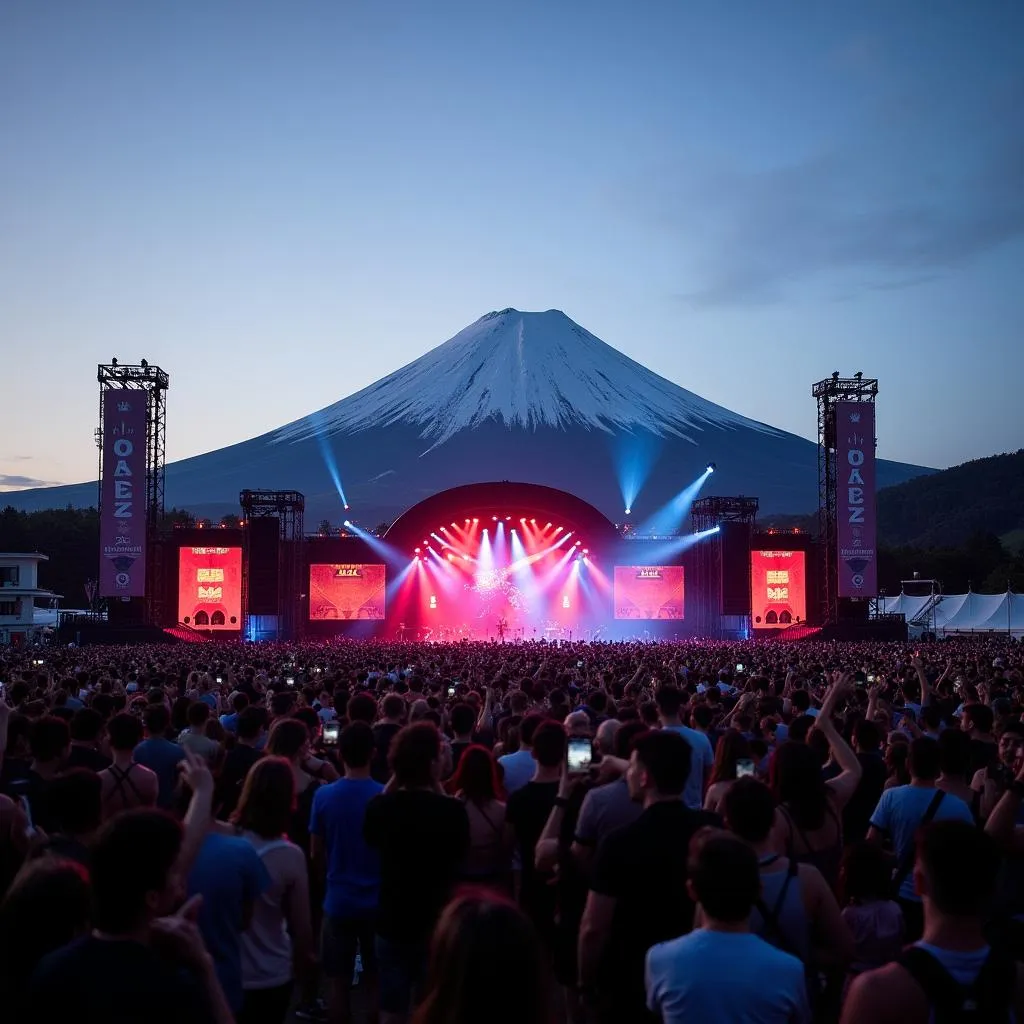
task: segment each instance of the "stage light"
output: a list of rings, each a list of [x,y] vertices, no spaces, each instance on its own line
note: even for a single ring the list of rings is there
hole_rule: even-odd
[[[589,549],[585,547],[582,551],[583,556],[584,555],[588,555],[589,553]]]
[[[350,521],[346,520],[342,523],[344,527],[350,527],[351,525]]]
[[[632,512],[631,508],[627,507],[625,510],[625,515],[629,516],[630,514],[631,516]]]
[[[344,504],[344,510],[346,511],[350,510],[350,505],[348,504]]]
[[[717,468],[715,462],[708,463],[706,468],[708,473],[713,473]]]
[[[536,519],[534,518],[533,517],[530,521],[531,525],[536,525]]]
[[[506,521],[510,521],[512,517],[511,516],[507,516],[505,517]]]
[[[524,516],[523,518],[520,519],[521,526],[526,524],[526,520]]]
[[[493,522],[497,522],[497,516],[492,516],[492,520]]]
[[[451,525],[452,529],[457,528],[457,524],[454,522],[452,522]]]
[[[479,519],[474,517],[472,521],[474,524],[479,522]]]
[[[454,560],[454,556],[450,551],[447,555],[447,560],[451,562],[452,561]]]

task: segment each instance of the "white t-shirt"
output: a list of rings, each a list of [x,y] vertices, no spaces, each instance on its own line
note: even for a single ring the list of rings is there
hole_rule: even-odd
[[[646,961],[646,988],[648,1008],[666,1024],[807,1024],[811,1021],[804,968],[799,959],[782,952],[752,933],[729,933],[699,929],[682,937],[656,945],[649,950]]]

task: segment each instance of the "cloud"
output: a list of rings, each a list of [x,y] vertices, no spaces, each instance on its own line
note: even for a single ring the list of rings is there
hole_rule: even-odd
[[[637,188],[629,203],[678,239],[684,282],[678,297],[700,307],[759,304],[777,301],[798,282],[827,275],[844,275],[845,291],[893,290],[921,285],[988,251],[1024,236],[1024,138],[1015,127],[1024,121],[1024,93],[1014,88],[993,99],[984,118],[978,110],[959,110],[954,117],[923,110],[921,97],[896,96],[867,132],[767,169],[705,163],[672,170]]]
[[[0,474],[0,491],[9,491],[33,488],[57,486],[61,486],[62,482],[44,480],[22,475]],[[13,461],[21,461],[17,459]]]

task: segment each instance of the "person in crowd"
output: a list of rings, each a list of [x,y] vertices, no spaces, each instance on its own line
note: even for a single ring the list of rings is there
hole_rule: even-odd
[[[1024,1019],[1024,969],[1006,951],[989,946],[983,925],[994,893],[999,864],[998,849],[993,839],[968,821],[952,819],[930,823],[917,834],[912,883],[923,904],[924,935],[891,964],[861,974],[853,982],[843,1007],[842,1024],[929,1024],[933,1020],[951,1019],[1002,1022]]]
[[[655,698],[662,728],[678,733],[684,738],[691,748],[690,773],[686,781],[683,796],[684,803],[692,810],[703,809],[704,794],[710,780],[714,764],[714,752],[707,735],[682,723],[680,719],[680,711],[684,703],[683,693],[674,686],[663,686],[657,691]]]
[[[236,808],[248,772],[261,756],[266,737],[266,710],[262,707],[248,706],[239,713],[236,729],[236,741],[222,763],[218,782],[216,803],[218,818],[229,819]]]
[[[804,966],[800,960],[770,945],[751,933],[750,919],[762,887],[755,850],[734,837],[709,829],[694,837],[688,864],[686,887],[691,901],[702,906],[702,925],[690,933],[652,945],[646,956],[645,975],[646,1005],[665,1024],[737,1024],[810,1024],[811,1016],[805,983]]]
[[[178,778],[178,766],[185,758],[184,749],[178,744],[167,739],[166,734],[170,726],[170,714],[164,704],[153,704],[146,709],[144,717],[145,738],[134,750],[134,761],[155,773],[158,782],[157,807],[167,809],[173,806]]]
[[[736,780],[724,800],[725,825],[732,833],[751,845],[758,859],[761,887],[751,918],[751,930],[778,948],[798,958],[806,967],[813,987],[820,968],[846,968],[854,953],[851,937],[843,923],[836,898],[820,871],[812,865],[791,860],[773,851],[772,834],[775,818],[775,803],[769,788],[754,778]]]
[[[535,731],[531,751],[535,764],[534,775],[530,782],[509,796],[506,808],[506,820],[515,835],[517,877],[516,887],[520,905],[531,919],[539,933],[549,946],[553,945],[557,901],[550,871],[538,872],[536,864],[536,848],[557,799],[566,755],[567,741],[563,726],[553,721],[545,721]]]
[[[77,1020],[100,1021],[232,1024],[234,1018],[224,998],[215,969],[193,919],[199,900],[182,904],[184,889],[179,869],[183,840],[182,826],[163,811],[138,809],[121,813],[105,824],[93,846],[90,876],[93,900],[92,931],[42,958],[29,982],[26,1000],[26,1020],[53,1022]]]
[[[509,900],[489,890],[466,892],[453,899],[441,916],[431,942],[430,966],[423,999],[414,1015],[414,1024],[555,1024],[547,964],[539,938],[527,917]]]
[[[235,735],[237,732],[239,716],[250,704],[249,698],[245,693],[236,691],[231,694],[229,700],[231,711],[219,716],[220,723],[226,732]]]
[[[398,693],[389,693],[381,700],[381,720],[373,726],[375,749],[372,767],[372,778],[381,783],[386,783],[389,775],[388,757],[391,743],[394,737],[402,728],[407,709],[406,701]]]
[[[80,863],[56,857],[45,857],[36,860],[25,867],[0,903],[0,998],[3,1002],[5,1020],[18,1024],[29,1021],[25,1004],[28,982],[44,957],[86,935],[91,921],[91,896],[88,873]]]
[[[500,789],[496,764],[489,750],[482,745],[471,745],[463,750],[455,773],[448,787],[465,806],[470,826],[470,846],[462,873],[465,881],[479,885],[490,885],[507,892],[511,887],[511,857],[515,837],[511,827],[506,824],[506,806],[499,797]]]
[[[853,842],[863,838],[866,834],[871,815],[883,792],[888,775],[881,749],[883,737],[876,723],[866,718],[857,721],[853,729],[853,746],[862,771],[857,787],[841,813],[844,841]],[[839,763],[832,763],[826,773],[826,778],[833,778],[841,772]]]
[[[256,900],[270,887],[271,879],[262,860],[249,842],[237,835],[234,828],[218,827],[219,823],[213,823],[203,841],[186,882],[189,897],[202,897],[196,920],[206,948],[212,958],[228,1006],[236,1016],[243,1009],[242,934],[251,926]]]
[[[477,719],[477,712],[472,706],[466,703],[458,703],[450,711],[450,721],[452,733],[451,750],[453,769],[457,768],[463,752],[471,746],[474,741],[473,734]]]
[[[971,754],[970,773],[973,778],[999,760],[998,742],[993,734],[994,712],[988,704],[972,701],[964,706],[961,719],[961,728],[969,735],[971,742]]]
[[[121,713],[113,717],[108,726],[108,732],[112,761],[110,767],[98,772],[102,787],[101,794],[104,817],[109,818],[121,811],[137,808],[154,807],[158,801],[160,781],[155,771],[138,763],[135,759],[135,752],[142,740],[142,725],[133,714]]]
[[[911,777],[909,766],[909,739],[903,732],[889,733],[888,743],[884,757],[886,768],[888,775],[882,791],[910,784]]]
[[[71,747],[63,766],[64,770],[75,768],[86,768],[94,772],[99,772],[111,766],[111,759],[100,748],[104,735],[104,719],[93,707],[84,707],[76,712],[70,723]]]
[[[190,704],[187,711],[187,727],[178,737],[179,745],[203,758],[211,765],[215,765],[221,753],[220,744],[206,736],[206,729],[208,722],[217,720],[212,716],[210,705],[200,699]]]
[[[308,855],[310,850],[309,825],[315,795],[322,784],[322,763],[311,758],[309,728],[298,718],[279,718],[271,729],[267,744],[267,754],[283,758],[292,766],[295,786],[296,799],[288,832],[289,837]]]
[[[422,990],[426,969],[428,939],[443,906],[450,896],[469,848],[469,822],[465,806],[441,790],[442,750],[440,735],[433,723],[421,722],[404,727],[394,738],[389,758],[393,775],[386,792],[368,802],[363,829],[367,844],[379,852],[381,869],[379,906],[376,922],[376,951],[379,971],[381,1024],[403,1024],[409,1018],[414,996]]]
[[[36,848],[35,853],[54,856],[76,862],[88,869],[90,861],[90,846],[103,821],[102,783],[98,775],[86,768],[75,768],[52,779],[48,793],[48,808],[53,828]]]
[[[892,897],[891,870],[890,858],[877,844],[862,840],[847,847],[841,868],[840,883],[842,918],[854,940],[854,956],[847,973],[852,977],[892,961],[898,957],[904,944],[905,932],[902,910]],[[954,730],[953,735],[962,735]]]
[[[995,746],[996,757],[985,767],[977,770],[971,780],[971,789],[979,795],[976,799],[981,820],[986,820],[1011,782],[1018,765],[1024,757],[1024,724],[1019,720],[1005,720],[1003,729]],[[970,741],[972,758],[975,762],[979,759],[981,750],[990,748],[991,744],[977,738],[975,729]],[[975,711],[973,717],[976,722],[982,718],[980,711]],[[982,705],[982,710],[991,710]]]
[[[941,752],[937,741],[921,736],[910,745],[909,760],[911,783],[884,792],[872,817],[867,839],[879,843],[888,839],[896,856],[897,866],[893,881],[893,891],[903,911],[908,939],[915,941],[920,937],[924,923],[921,898],[915,889],[914,868],[914,836],[918,828],[934,820],[958,820],[974,824],[971,810],[963,801],[936,788],[936,781],[941,771]]]
[[[59,825],[50,808],[50,794],[54,781],[61,773],[70,749],[70,732],[67,722],[55,716],[43,716],[33,724],[30,735],[30,745],[31,759],[29,769],[24,778],[11,786],[10,793],[21,799],[25,813],[29,817],[31,826],[49,833],[57,830]]]
[[[372,1005],[377,1001],[377,974],[374,931],[374,920],[379,903],[380,865],[378,853],[364,839],[364,824],[368,805],[385,787],[371,776],[371,763],[375,754],[377,735],[365,722],[351,722],[340,734],[339,749],[344,771],[344,778],[319,788],[314,797],[310,823],[311,852],[314,869],[325,881],[320,961],[331,988],[328,1004],[331,1024],[348,1024],[353,1018],[351,991],[357,952],[361,955],[362,985]]]
[[[537,730],[545,720],[542,715],[535,713],[524,716],[519,727],[519,748],[515,753],[506,754],[498,759],[503,776],[503,788],[509,797],[530,782],[534,775],[536,765],[532,752],[533,740]]]
[[[941,771],[936,781],[936,787],[950,795],[960,799],[971,808],[976,820],[981,820],[981,802],[982,794],[971,787],[967,778],[970,761],[970,740],[965,732],[955,729],[945,729],[937,736],[939,746]]]
[[[826,740],[840,769],[840,774],[826,781],[823,776],[821,763],[810,744],[787,740],[777,750],[771,764],[771,785],[777,804],[775,838],[775,850],[793,860],[816,867],[832,889],[837,885],[843,846],[841,812],[857,790],[862,772],[861,763],[836,728],[831,718],[838,702],[849,692],[848,678],[836,674],[813,725]]]
[[[704,809],[716,813],[721,813],[727,793],[738,777],[737,770],[737,762],[749,762],[749,768],[755,768],[749,742],[739,731],[728,730],[721,736],[715,749],[715,759],[707,791],[704,798]]]
[[[678,731],[666,728],[636,736],[626,777],[631,795],[644,809],[636,821],[611,832],[598,847],[579,935],[578,961],[580,994],[592,1015],[601,1022],[634,1020],[644,1009],[644,958],[650,946],[687,932],[692,927],[694,904],[686,884],[686,872],[679,867],[686,864],[690,839],[702,826],[721,824],[718,816],[692,809],[681,799],[692,771],[692,747]]]
[[[254,765],[247,777],[239,804],[231,820],[245,840],[251,844],[269,876],[269,884],[256,896],[249,926],[241,936],[242,987],[245,993],[237,1024],[282,1024],[287,1013],[296,979],[303,982],[314,968],[314,945],[310,913],[309,884],[305,853],[287,837],[295,803],[294,767],[287,759],[271,755]]]

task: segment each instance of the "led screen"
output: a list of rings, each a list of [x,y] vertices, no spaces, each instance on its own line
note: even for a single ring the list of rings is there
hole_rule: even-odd
[[[383,620],[385,616],[385,566],[381,564],[312,564],[310,568],[310,606],[309,617],[311,621],[356,620]]]
[[[614,570],[615,619],[656,620],[680,620],[684,618],[684,571],[682,566],[616,566]]]
[[[755,629],[775,628],[806,620],[806,586],[805,551],[792,551],[763,550],[751,552],[752,624]]]
[[[179,554],[178,621],[200,629],[241,630],[241,597],[242,547],[181,547]]]

